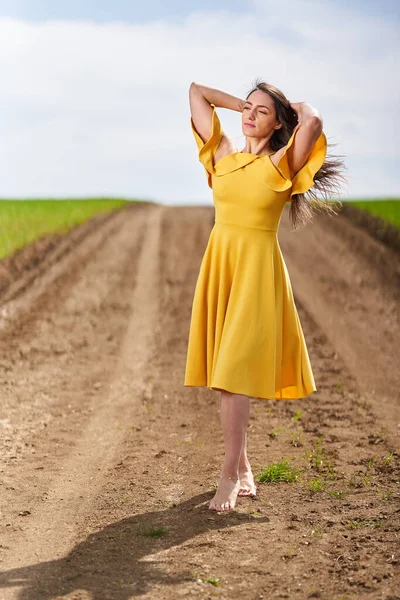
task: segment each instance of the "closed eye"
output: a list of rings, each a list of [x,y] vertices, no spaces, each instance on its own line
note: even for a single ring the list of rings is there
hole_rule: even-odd
[[[268,113],[263,112],[265,111],[260,111],[261,113],[267,115]],[[244,107],[244,109],[242,110],[249,109],[249,107]]]

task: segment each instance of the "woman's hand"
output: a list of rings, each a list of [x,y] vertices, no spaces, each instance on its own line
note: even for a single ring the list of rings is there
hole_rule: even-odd
[[[295,102],[293,103],[289,103],[291,108],[296,112],[298,119],[298,124],[313,118],[317,117],[322,121],[319,111],[306,102]]]
[[[306,103],[303,102],[292,102],[294,103],[290,103],[290,106],[295,113],[297,114],[298,119],[298,123],[299,125],[302,121],[302,105]]]

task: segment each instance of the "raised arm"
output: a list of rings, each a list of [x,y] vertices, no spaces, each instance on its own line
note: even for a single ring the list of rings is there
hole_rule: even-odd
[[[296,175],[305,164],[310,155],[315,143],[321,135],[323,128],[323,120],[319,112],[309,104],[303,102],[298,103],[291,103],[291,107],[295,110],[298,116],[298,124],[295,129],[295,135],[293,143],[287,150],[288,162],[292,178]],[[280,156],[286,147],[277,151],[274,162],[279,160]]]
[[[189,98],[191,117],[196,130],[204,142],[208,140],[212,131],[212,109],[210,105],[213,104],[217,107],[225,108],[240,112],[242,112],[242,99],[215,88],[202,85],[196,82],[192,82],[189,89]]]

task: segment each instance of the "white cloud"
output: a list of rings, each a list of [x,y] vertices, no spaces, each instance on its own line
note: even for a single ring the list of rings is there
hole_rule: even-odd
[[[307,101],[319,109],[324,119],[324,130],[330,142],[339,144],[331,151],[346,156],[349,195],[387,195],[400,193],[400,176],[391,168],[398,158],[399,110],[397,69],[395,62],[400,47],[393,23],[337,7],[333,2],[293,0],[283,3],[254,1],[252,13],[237,15],[224,11],[196,12],[178,23],[158,21],[139,24],[112,22],[104,24],[70,21],[23,22],[15,19],[0,19],[0,62],[2,123],[0,157],[3,168],[0,193],[1,197],[38,196],[117,195],[152,198],[166,203],[211,202],[211,195],[202,166],[197,161],[197,149],[189,125],[188,87],[192,80],[244,97],[255,77],[261,77],[281,88],[290,101]],[[224,126],[240,146],[244,146],[239,113],[217,109]]]

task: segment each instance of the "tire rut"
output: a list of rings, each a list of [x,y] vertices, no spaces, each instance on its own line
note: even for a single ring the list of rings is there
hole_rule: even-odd
[[[117,345],[117,357],[108,356],[107,346],[91,347],[91,353],[96,352],[100,370],[106,374],[100,385],[96,386],[96,395],[85,398],[85,387],[74,372],[79,357],[74,356],[68,366],[68,374],[74,381],[77,404],[86,405],[86,418],[75,420],[68,415],[64,427],[69,433],[68,440],[63,438],[63,430],[57,422],[47,437],[47,444],[51,449],[56,438],[63,448],[51,457],[43,455],[45,468],[37,473],[35,480],[41,474],[40,493],[35,506],[30,493],[30,518],[24,522],[23,535],[25,552],[6,554],[2,564],[26,564],[38,558],[44,559],[65,552],[73,542],[80,516],[87,511],[97,492],[98,481],[102,479],[104,470],[117,452],[124,436],[121,423],[128,413],[134,421],[135,413],[143,398],[151,394],[151,383],[146,376],[146,366],[152,355],[154,333],[157,329],[159,265],[159,236],[162,207],[141,213],[135,223],[132,218],[137,213],[120,215],[118,231],[114,229],[125,264],[121,274],[124,287],[118,290],[118,303],[111,288],[97,289],[96,302],[105,301],[107,289],[112,296],[108,304],[108,318],[115,314],[120,328],[122,324],[118,311],[118,305],[123,305],[124,332]],[[52,314],[54,327],[58,327],[57,312],[82,317],[90,307],[90,299],[94,296],[87,288],[107,267],[102,261],[102,254],[98,249],[96,254],[91,254],[92,265],[85,260],[85,269],[80,265],[80,280],[75,279],[70,295],[62,302],[57,302],[57,309]],[[73,308],[78,299],[85,299],[85,307]],[[36,466],[41,460],[37,453],[31,457]],[[18,528],[10,527],[9,533],[18,537]],[[133,248],[138,253],[136,258],[128,253]],[[95,264],[92,277],[86,270]],[[112,273],[108,273],[108,283],[113,284]],[[22,497],[18,507],[22,507],[27,500]],[[101,310],[96,318],[107,317]],[[51,544],[44,543],[43,531]],[[40,317],[35,314],[35,324],[40,323]],[[106,323],[107,331],[112,331],[111,323]],[[46,443],[45,439],[36,440],[35,444]],[[77,428],[71,437],[71,428],[74,424]],[[91,385],[94,377],[86,373]],[[8,519],[13,520],[16,516],[10,513]],[[121,254],[114,251],[114,260]],[[107,246],[103,246],[103,253],[107,254]],[[25,455],[25,470],[29,461]],[[94,379],[101,377],[99,371]]]

